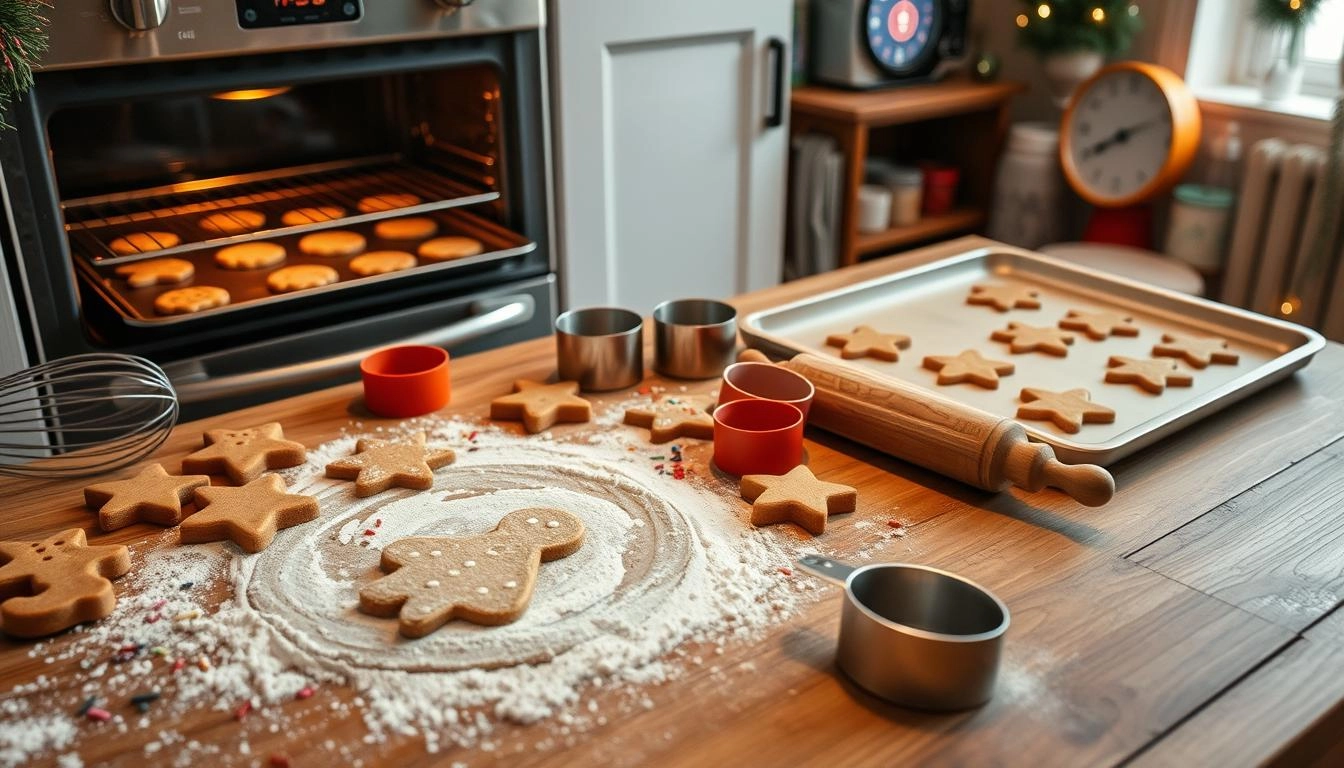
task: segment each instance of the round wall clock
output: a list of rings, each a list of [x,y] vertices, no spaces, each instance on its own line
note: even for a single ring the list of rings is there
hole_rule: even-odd
[[[1199,143],[1201,120],[1197,100],[1178,75],[1163,67],[1141,62],[1119,62],[1103,68],[1074,92],[1064,114],[1060,135],[1060,155],[1065,177],[1076,192],[1087,201],[1102,208],[1118,208],[1146,203],[1178,182],[1194,158]]]
[[[940,0],[868,0],[864,18],[864,36],[867,47],[881,69],[892,75],[905,75],[916,71],[925,65],[936,52],[938,33],[942,30],[941,7]]]

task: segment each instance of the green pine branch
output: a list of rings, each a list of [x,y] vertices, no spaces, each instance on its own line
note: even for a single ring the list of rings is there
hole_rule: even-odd
[[[1094,50],[1108,57],[1122,54],[1128,50],[1142,24],[1137,8],[1131,0],[1020,0],[1017,21],[1019,28],[1019,45],[1042,55]]]
[[[47,48],[47,29],[48,21],[43,14],[44,10],[52,6],[45,0],[0,0],[0,107],[6,108],[29,90],[33,83],[33,68]],[[0,126],[7,128],[13,127],[0,117]]]

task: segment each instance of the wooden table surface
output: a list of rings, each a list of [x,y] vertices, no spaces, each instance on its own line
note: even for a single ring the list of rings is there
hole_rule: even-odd
[[[821,477],[860,488],[859,512],[881,522],[894,514],[912,522],[910,535],[883,554],[954,570],[993,589],[1013,611],[996,698],[980,710],[950,715],[923,714],[890,706],[859,691],[837,674],[832,661],[841,599],[835,589],[754,644],[729,645],[719,667],[752,661],[755,672],[726,685],[703,667],[647,692],[654,705],[573,736],[569,748],[508,754],[450,750],[427,756],[419,738],[403,737],[368,746],[359,718],[327,721],[331,696],[351,701],[351,691],[323,690],[323,698],[286,704],[305,725],[300,739],[268,732],[261,718],[239,723],[226,712],[202,708],[172,725],[187,738],[224,746],[224,757],[264,763],[268,753],[284,752],[299,766],[313,763],[523,765],[1010,765],[1244,765],[1275,758],[1291,762],[1339,759],[1344,692],[1344,499],[1344,347],[1332,343],[1299,374],[1113,466],[1118,492],[1103,508],[1086,508],[1057,493],[983,493],[817,431],[808,434],[809,464]],[[169,467],[198,445],[203,428],[280,420],[288,436],[315,446],[359,418],[367,429],[379,423],[359,413],[357,385],[348,385],[179,427],[157,457]],[[490,399],[506,391],[512,379],[553,375],[553,344],[540,340],[453,361],[454,403],[444,412],[483,418]],[[65,527],[91,527],[92,515],[80,505],[80,482],[3,481],[5,538],[39,538]],[[904,263],[896,257],[745,296],[735,303],[751,311],[895,269]],[[0,639],[0,700],[26,695],[12,688],[37,676],[75,674],[74,662],[28,657],[29,643]],[[72,746],[87,764],[172,762],[172,747],[146,758],[141,749],[153,730],[78,739]],[[89,530],[91,542],[143,544],[158,528],[139,525],[109,534]],[[861,546],[855,526],[836,525],[825,534],[837,553]],[[328,738],[349,749],[339,760],[311,748]],[[251,757],[229,751],[242,734],[250,741]],[[505,725],[499,740],[529,729]]]

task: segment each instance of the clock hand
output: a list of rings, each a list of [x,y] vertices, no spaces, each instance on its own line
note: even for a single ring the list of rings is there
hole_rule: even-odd
[[[1081,159],[1087,159],[1102,153],[1115,144],[1126,143],[1133,135],[1163,122],[1162,118],[1152,118],[1152,119],[1118,129],[1112,136],[1102,140],[1091,146],[1084,148]]]

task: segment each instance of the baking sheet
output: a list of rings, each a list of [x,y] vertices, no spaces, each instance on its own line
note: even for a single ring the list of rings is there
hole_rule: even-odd
[[[217,266],[214,257],[218,249],[192,251],[174,256],[193,262],[196,271],[194,277],[179,284],[132,288],[114,270],[128,260],[93,264],[79,259],[76,263],[88,271],[102,293],[131,325],[157,326],[198,320],[205,316],[219,316],[255,306],[263,302],[269,305],[341,290],[356,282],[362,285],[410,280],[423,281],[429,273],[469,269],[532,252],[537,245],[524,237],[494,223],[460,210],[450,209],[417,214],[437,220],[440,229],[433,237],[460,235],[474,238],[482,242],[483,252],[475,256],[446,261],[431,261],[417,258],[418,265],[401,271],[371,276],[359,276],[349,270],[349,262],[357,255],[333,257],[307,255],[297,247],[302,234],[293,234],[265,239],[283,245],[287,252],[286,260],[275,266],[252,270],[228,270]],[[222,307],[181,315],[161,315],[153,308],[155,298],[163,292],[194,285],[222,287],[230,292],[231,303]],[[267,275],[278,269],[299,264],[318,264],[334,267],[340,276],[337,282],[321,287],[285,293],[274,293],[266,284]],[[399,250],[415,255],[420,243],[431,238],[412,240],[388,240],[374,235],[375,222],[365,222],[352,225],[347,222],[326,228],[360,232],[368,241],[364,253],[380,250]],[[131,260],[159,258],[161,252],[152,252]]]
[[[895,364],[868,358],[845,362],[914,384],[996,415],[1014,417],[1024,386],[1059,391],[1085,387],[1095,401],[1117,411],[1114,424],[1085,424],[1073,435],[1048,422],[1022,420],[1031,437],[1049,443],[1064,462],[1110,464],[1209,414],[1292,374],[1324,346],[1324,339],[1312,329],[1073,265],[1020,249],[996,247],[976,250],[747,316],[741,330],[750,345],[784,357],[806,350],[839,359],[839,349],[825,345],[825,337],[867,324],[882,332],[908,334],[913,340]],[[1108,357],[1115,355],[1146,359],[1165,333],[1223,337],[1240,357],[1238,365],[1217,365],[1199,369],[1173,358],[1181,369],[1195,377],[1192,387],[1168,387],[1158,396],[1132,385],[1104,383]],[[990,334],[1012,322],[1055,327],[1068,311],[1121,311],[1132,316],[1141,334],[1095,341],[1080,331],[1064,359],[1041,353],[1011,354],[1006,343],[990,340]],[[925,356],[957,354],[973,348],[988,358],[1015,363],[1015,373],[1001,377],[999,389],[990,391],[969,383],[946,386],[936,385],[937,373],[921,367]],[[992,307],[965,303],[974,284],[1019,284],[1038,290],[1041,308],[1000,312]]]

